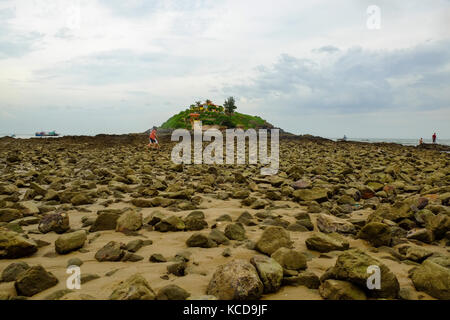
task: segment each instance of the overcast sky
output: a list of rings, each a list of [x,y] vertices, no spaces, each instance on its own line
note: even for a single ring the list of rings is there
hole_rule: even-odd
[[[0,0],[0,134],[31,133],[40,130],[56,130],[64,134],[85,134],[141,132],[164,121],[197,100],[209,99],[221,105],[227,96],[235,96],[239,112],[259,115],[275,125],[293,133],[307,133],[329,137],[392,138],[428,138],[435,130],[441,138],[450,138],[450,0],[370,0],[316,0],[312,1],[284,0],[185,0]],[[366,13],[369,5],[380,7],[380,29],[370,29],[377,16]]]

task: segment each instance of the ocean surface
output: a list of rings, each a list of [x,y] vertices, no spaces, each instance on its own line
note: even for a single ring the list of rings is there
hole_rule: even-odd
[[[407,146],[414,146],[419,144],[419,139],[408,139],[386,138],[355,138],[347,137],[347,141],[354,141],[374,143],[379,142],[392,143],[396,143]],[[34,135],[22,134],[17,134],[15,138],[21,139],[38,138],[36,139],[48,138],[52,139],[57,137],[35,137]],[[437,142],[439,144],[446,145],[450,146],[450,139],[439,139],[438,137]],[[342,138],[342,137],[337,138],[333,137],[325,137],[335,141]],[[430,139],[424,139],[424,143],[432,143],[431,137]],[[0,136],[1,137],[8,136],[4,134]],[[65,135],[61,135],[58,137],[63,137]]]
[[[351,138],[347,137],[348,142],[349,141],[356,141],[374,143],[379,142],[392,143],[396,143],[407,146],[415,146],[419,144],[419,139],[407,139],[385,138]],[[437,142],[438,144],[450,146],[450,139],[439,139],[438,137]],[[432,139],[425,139],[424,137],[423,142],[426,143],[432,143]],[[342,138],[343,137],[339,138],[328,138],[335,141]]]

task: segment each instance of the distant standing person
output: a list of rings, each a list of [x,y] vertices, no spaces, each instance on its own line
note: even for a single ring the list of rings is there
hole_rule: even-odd
[[[423,143],[423,138],[420,138],[419,143],[419,145],[422,145]]]
[[[152,129],[152,130],[149,137],[149,142],[148,147],[155,148],[159,149],[160,148],[157,135],[157,128],[154,126]]]
[[[437,136],[435,132],[432,136],[432,142],[435,143],[436,143],[436,140]]]

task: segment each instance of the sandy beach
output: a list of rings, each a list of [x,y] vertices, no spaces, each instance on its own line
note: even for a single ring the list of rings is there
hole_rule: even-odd
[[[144,135],[103,136],[93,137],[67,137],[52,139],[0,139],[0,299],[111,299],[180,297],[187,292],[189,299],[222,299],[228,297],[231,289],[235,299],[301,300],[322,299],[404,299],[409,300],[450,299],[450,155],[436,150],[388,144],[352,143],[302,137],[280,138],[280,169],[276,176],[261,176],[258,165],[174,165],[169,157],[174,144],[163,138],[161,150],[147,150]],[[362,274],[357,268],[374,262],[381,267],[381,294],[375,293],[361,284],[370,274]],[[67,266],[75,261],[80,265],[82,288],[67,290]],[[242,275],[215,272],[227,264],[255,275],[256,280],[240,282],[234,278]],[[290,245],[273,244],[277,239],[266,239],[268,229],[289,237]],[[231,288],[214,287],[224,279],[231,279]],[[162,293],[169,284],[179,286],[172,295]],[[147,282],[125,282],[138,274]],[[112,252],[102,252],[111,241],[117,245]],[[39,273],[29,272],[38,264],[45,269]],[[74,235],[87,234],[78,245]],[[131,296],[131,290],[150,293]],[[268,241],[276,253],[265,250]],[[251,259],[262,255],[260,263]],[[41,288],[35,283],[51,283]]]

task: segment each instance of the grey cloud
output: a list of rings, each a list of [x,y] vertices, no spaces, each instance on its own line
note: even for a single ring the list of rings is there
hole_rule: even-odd
[[[336,47],[331,45],[326,45],[328,46],[324,46],[317,49],[314,49],[313,52],[322,53],[331,53],[329,54],[335,53],[340,51],[340,49]]]
[[[6,26],[3,30],[0,30],[0,59],[3,59],[11,57],[20,57],[36,49],[36,46],[39,40],[42,39],[43,35],[37,32],[19,33],[15,32],[11,30]]]
[[[362,113],[386,109],[415,108],[425,110],[448,107],[449,97],[445,92],[450,92],[450,72],[446,66],[450,61],[450,41],[434,42],[407,49],[392,51],[372,51],[354,48],[340,53],[337,58],[324,65],[319,65],[313,60],[294,57],[285,54],[271,67],[260,66],[256,77],[244,85],[224,87],[223,91],[253,99],[261,99],[261,109],[269,111],[276,105],[278,110],[290,114],[310,114],[324,111],[334,113]],[[404,79],[411,78],[411,83],[395,86],[390,83],[390,79]],[[437,87],[441,90],[429,90]]]
[[[113,51],[103,52],[88,56],[78,58],[64,62],[53,67],[39,70],[35,72],[35,76],[41,79],[56,79],[61,82],[66,83],[81,83],[93,85],[102,85],[120,83],[127,83],[136,81],[152,79],[156,77],[175,76],[180,76],[189,74],[195,71],[201,62],[201,60],[196,58],[180,56],[176,56],[165,53],[137,53],[130,50],[115,50]]]
[[[15,17],[15,12],[14,8],[6,8],[0,10],[0,59],[3,59],[13,57],[20,57],[36,49],[37,42],[43,37],[43,34],[36,32],[27,32],[17,31],[11,28],[11,27],[7,21]]]
[[[141,18],[146,17],[160,10],[167,9],[175,11],[189,11],[204,8],[211,7],[215,1],[199,0],[193,0],[189,1],[181,0],[136,0],[132,1],[114,0],[99,0],[99,3],[117,15],[125,17]]]

